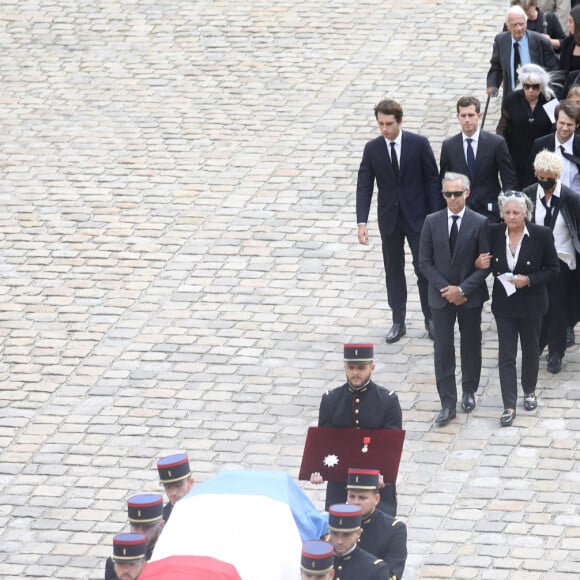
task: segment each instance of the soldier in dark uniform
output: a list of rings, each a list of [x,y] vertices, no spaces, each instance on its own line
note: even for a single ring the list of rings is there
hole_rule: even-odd
[[[358,540],[361,535],[361,515],[362,511],[358,506],[343,504],[338,504],[330,507],[329,518],[330,542],[334,546],[335,559],[334,564],[335,580],[389,580],[390,576],[387,564],[382,560],[370,554],[358,546]]]
[[[378,385],[371,380],[371,375],[375,367],[373,360],[374,349],[373,344],[344,344],[344,359],[347,383],[323,395],[320,405],[318,427],[381,429],[402,429],[402,411],[396,393]],[[347,501],[346,482],[327,482],[325,508],[327,511],[330,505]],[[381,500],[377,508],[395,517],[397,504],[395,485],[388,484],[380,489]],[[311,475],[311,483],[320,484],[324,481],[318,472]]]
[[[163,520],[166,522],[169,518],[176,502],[183,498],[192,489],[194,482],[191,473],[188,457],[185,453],[179,453],[160,459],[157,463],[157,467],[161,483],[169,500],[163,509]]]
[[[327,542],[320,540],[311,540],[303,543],[301,558],[301,580],[307,580],[311,579],[320,580],[332,580],[334,577],[334,550],[332,545]]]
[[[145,555],[147,562],[151,557],[156,542],[163,528],[164,522],[162,519],[163,511],[163,497],[159,494],[139,494],[128,499],[128,518],[130,525],[130,529],[132,533],[141,533],[145,535],[147,540],[147,547]],[[113,560],[110,556],[106,561],[105,580],[116,580]]]
[[[144,568],[146,563],[145,557],[147,546],[147,539],[145,535],[140,533],[122,533],[116,535],[113,539],[113,553],[112,560],[114,568],[114,576],[115,580],[137,580]]]
[[[359,545],[363,549],[386,562],[392,576],[398,580],[402,578],[407,556],[407,531],[406,526],[403,522],[384,513],[376,508],[380,500],[379,489],[378,490],[380,474],[378,470],[360,469],[351,468],[348,472],[347,491],[347,503],[360,507],[362,511],[362,532]]]

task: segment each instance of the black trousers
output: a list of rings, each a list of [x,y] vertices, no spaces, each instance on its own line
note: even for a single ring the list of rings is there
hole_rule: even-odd
[[[456,358],[454,341],[455,333],[455,321],[458,321],[460,336],[460,350],[463,392],[475,393],[478,389],[481,372],[482,358],[481,307],[471,308],[456,307],[450,303],[441,308],[431,308],[434,328],[434,363],[437,388],[441,402],[442,408],[455,409],[457,401],[457,393],[455,372],[456,368]]]
[[[542,352],[547,345],[550,353],[554,352],[563,357],[566,350],[566,330],[569,325],[569,315],[570,293],[573,287],[573,276],[574,272],[570,270],[566,264],[560,260],[560,272],[557,277],[547,284],[547,288],[549,299],[549,306],[547,314],[543,317],[539,343],[539,351]]]
[[[511,408],[515,409],[517,401],[517,378],[516,361],[518,342],[518,336],[521,344],[522,357],[521,382],[524,394],[534,392],[536,387],[539,367],[539,340],[542,318],[538,317],[513,318],[503,317],[496,317],[496,323],[498,334],[498,358],[500,382],[504,409]]]
[[[404,242],[406,238],[412,253],[414,270],[417,277],[417,282],[421,306],[425,320],[431,319],[431,313],[428,301],[428,281],[418,269],[420,233],[407,233],[402,229],[397,228],[392,234],[382,235],[382,249],[385,272],[388,303],[391,310],[393,323],[401,324],[405,322],[407,297],[407,285],[405,275],[405,261]]]
[[[325,511],[328,511],[330,506],[336,504],[346,504],[347,496],[346,482],[328,482],[327,484],[325,506]],[[377,507],[379,509],[385,513],[394,517],[396,516],[397,506],[396,490],[395,486],[388,483],[385,487],[379,490],[381,498]]]

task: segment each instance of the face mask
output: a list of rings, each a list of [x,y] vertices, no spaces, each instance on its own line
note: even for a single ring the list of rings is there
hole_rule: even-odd
[[[546,180],[538,180],[538,184],[541,186],[544,191],[549,190],[554,187],[556,183],[556,179],[548,179]]]

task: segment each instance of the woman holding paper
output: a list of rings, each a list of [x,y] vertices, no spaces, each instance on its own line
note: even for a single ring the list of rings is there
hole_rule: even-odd
[[[502,116],[496,132],[505,138],[513,163],[519,188],[523,188],[534,181],[534,177],[530,167],[530,154],[535,139],[549,134],[552,128],[553,120],[546,111],[544,105],[556,95],[550,86],[550,74],[541,67],[534,64],[527,64],[519,68],[519,83],[515,91],[505,98],[502,107]]]
[[[529,222],[533,203],[524,193],[516,191],[509,191],[498,197],[500,214],[505,223],[490,225],[490,253],[479,255],[475,265],[480,268],[491,268],[494,276],[494,282],[491,307],[495,318],[498,334],[498,362],[501,390],[504,407],[500,420],[502,427],[511,425],[516,415],[517,391],[517,376],[516,363],[518,340],[520,340],[522,355],[521,381],[524,394],[524,409],[530,411],[538,407],[535,393],[539,364],[539,341],[542,319],[548,308],[548,296],[545,284],[559,273],[559,264],[551,229]]]

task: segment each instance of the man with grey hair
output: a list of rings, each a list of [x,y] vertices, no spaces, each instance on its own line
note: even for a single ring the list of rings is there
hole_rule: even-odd
[[[455,320],[459,324],[462,379],[462,409],[469,414],[475,407],[474,395],[479,385],[482,361],[481,340],[481,315],[483,304],[489,297],[485,279],[490,271],[475,268],[475,260],[480,254],[488,252],[488,231],[486,218],[465,206],[470,193],[469,180],[465,175],[449,172],[443,176],[442,189],[447,208],[427,216],[421,233],[419,255],[419,267],[429,282],[428,297],[434,324],[434,363],[437,388],[442,408],[435,420],[436,425],[444,426],[456,416],[457,392],[455,375],[456,361],[454,343]]]
[[[510,0],[511,6],[521,6],[525,12],[527,17],[527,30],[536,32],[542,34],[550,41],[555,52],[560,51],[560,43],[566,36],[557,15],[549,11],[545,11],[538,7],[538,0]],[[506,26],[503,30],[507,30]]]
[[[550,41],[541,34],[527,30],[527,16],[521,6],[512,6],[507,10],[506,18],[507,31],[500,33],[495,37],[489,71],[487,77],[487,93],[491,96],[497,96],[499,87],[503,85],[503,98],[513,92],[518,82],[517,71],[520,66],[531,63],[537,64],[550,71],[558,69],[559,64]]]
[[[532,221],[548,227],[552,230],[556,250],[559,259],[560,271],[557,277],[547,283],[549,302],[548,311],[543,318],[539,342],[540,351],[548,347],[547,371],[555,374],[560,372],[566,348],[566,332],[568,325],[577,323],[577,299],[579,292],[577,270],[580,263],[580,196],[560,182],[563,165],[562,158],[555,153],[542,149],[535,158],[534,167],[537,183],[524,190],[534,205]]]

